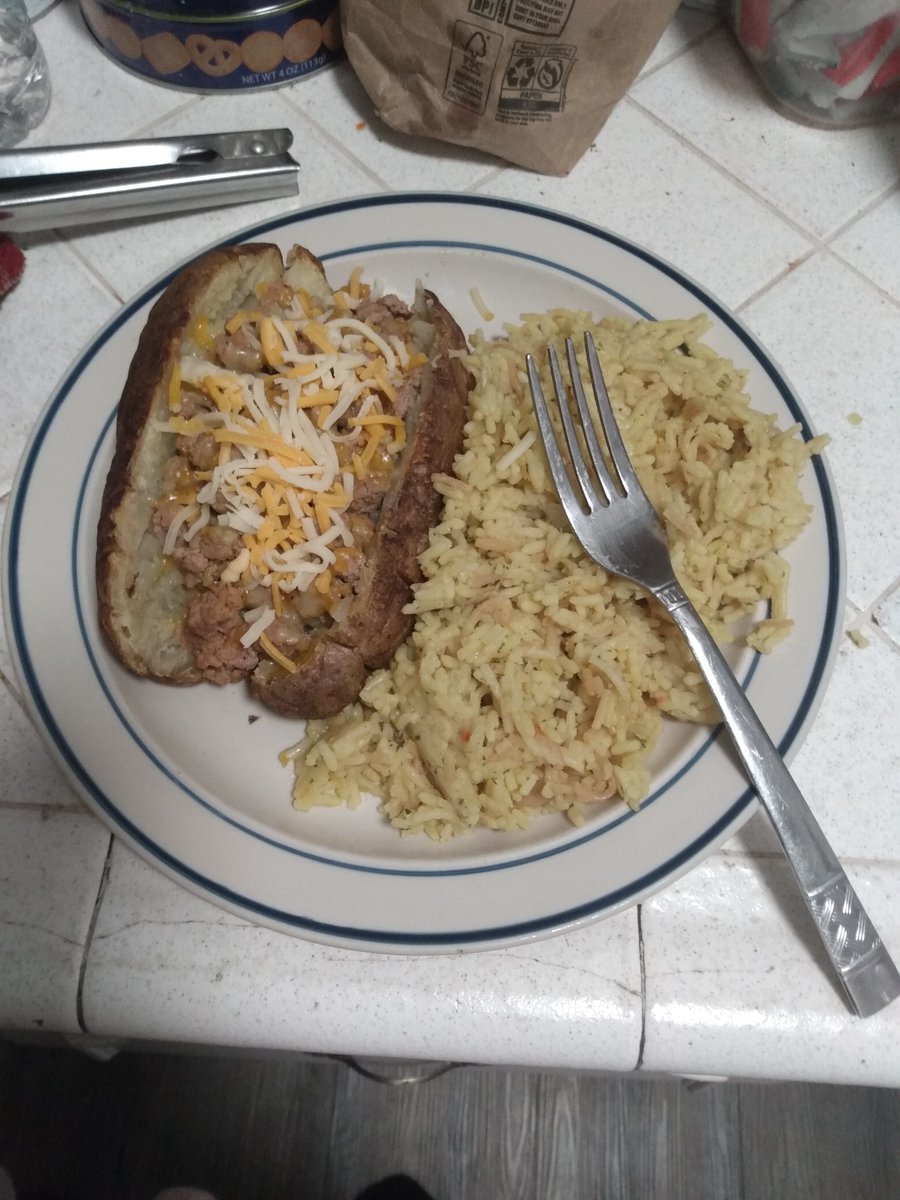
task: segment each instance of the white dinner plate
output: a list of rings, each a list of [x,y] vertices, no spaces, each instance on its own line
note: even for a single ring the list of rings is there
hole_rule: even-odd
[[[621,804],[600,807],[584,827],[575,829],[561,816],[535,818],[529,831],[514,835],[482,830],[444,844],[396,834],[371,803],[356,810],[321,808],[302,815],[291,807],[292,770],[279,765],[278,751],[298,739],[298,724],[265,711],[241,686],[176,689],[134,678],[115,663],[98,632],[93,568],[96,520],[113,444],[115,404],[147,312],[171,275],[140,295],[103,329],[76,362],[40,417],[20,467],[7,521],[5,607],[12,652],[33,714],[84,800],[132,847],[183,884],[255,922],[332,944],[393,952],[448,952],[516,943],[572,928],[637,903],[705,857],[748,818],[756,803],[721,731],[669,723],[653,756],[653,791],[637,815]],[[741,323],[703,289],[651,253],[582,221],[522,204],[468,195],[403,194],[356,199],[310,209],[254,227],[232,239],[305,244],[324,260],[333,279],[340,280],[358,263],[388,288],[410,296],[417,278],[435,290],[468,333],[481,326],[495,333],[524,311],[580,306],[602,315],[689,317],[704,309],[713,319],[707,342],[747,371],[753,406],[812,433],[808,417],[777,366]],[[730,659],[782,754],[795,751],[812,720],[836,653],[844,580],[840,520],[827,464],[817,457],[803,480],[813,519],[787,555],[791,565],[791,609],[798,622],[791,638],[768,657],[742,650]],[[495,319],[486,327],[469,294],[477,286]]]

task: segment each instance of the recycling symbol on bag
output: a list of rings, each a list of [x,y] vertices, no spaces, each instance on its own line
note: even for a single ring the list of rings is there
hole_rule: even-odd
[[[503,72],[501,89],[497,102],[498,119],[517,122],[549,119],[550,114],[563,112],[566,101],[566,84],[576,57],[577,48],[573,45],[558,43],[547,45],[524,39],[515,41]]]
[[[507,87],[516,88],[527,88],[531,86],[536,75],[538,63],[536,57],[521,56],[512,60],[507,68],[505,81]]]
[[[537,84],[543,91],[554,91],[560,85],[564,72],[564,64],[557,59],[544,59],[537,73]]]

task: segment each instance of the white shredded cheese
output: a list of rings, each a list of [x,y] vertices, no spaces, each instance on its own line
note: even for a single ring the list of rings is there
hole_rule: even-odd
[[[163,555],[171,555],[174,550],[178,535],[183,525],[197,516],[199,509],[198,504],[191,504],[183,507],[175,517],[168,528],[164,542],[163,549]]]
[[[240,640],[242,646],[248,648],[257,641],[260,635],[272,624],[276,617],[274,609],[267,607],[261,616],[259,616],[241,637]]]
[[[388,343],[368,325],[358,319],[340,316],[333,319],[326,323],[326,328],[349,328],[354,329],[363,334],[381,353],[384,357],[388,367],[388,371],[392,373],[396,370],[397,362],[395,352]]]
[[[221,581],[228,584],[235,583],[239,581],[243,572],[250,564],[250,550],[245,546],[239,553],[236,558],[229,562],[223,570],[220,576]]]
[[[210,510],[208,505],[204,504],[201,508],[200,515],[187,529],[184,536],[187,543],[191,542],[196,534],[201,529],[208,525],[210,520]]]

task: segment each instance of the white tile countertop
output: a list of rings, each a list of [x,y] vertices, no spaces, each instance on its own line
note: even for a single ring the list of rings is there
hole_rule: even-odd
[[[863,634],[865,646],[845,636],[824,705],[794,764],[795,775],[892,953],[900,961],[900,532],[894,499],[900,435],[900,125],[828,133],[792,123],[770,109],[728,31],[709,15],[682,9],[590,151],[565,179],[538,176],[486,157],[399,136],[380,125],[346,64],[282,89],[241,96],[201,97],[157,87],[122,71],[94,50],[73,4],[65,2],[38,21],[55,91],[49,116],[28,143],[37,145],[207,130],[289,126],[303,166],[301,204],[422,187],[512,197],[571,213],[639,242],[681,268],[732,307],[779,360],[819,427],[833,436],[828,453],[844,516],[848,572],[846,628]],[[5,644],[0,649],[0,1029],[412,1059],[900,1085],[900,1003],[865,1022],[852,1018],[828,976],[772,835],[759,816],[701,866],[638,908],[571,934],[519,948],[446,957],[389,956],[332,949],[256,927],[197,898],[139,859],[83,808],[29,724]],[[4,512],[26,436],[57,380],[86,341],[139,289],[216,238],[298,206],[294,198],[182,217],[22,237],[28,265],[21,284],[0,303],[2,439],[0,443],[0,515]],[[38,340],[42,361],[16,350]]]

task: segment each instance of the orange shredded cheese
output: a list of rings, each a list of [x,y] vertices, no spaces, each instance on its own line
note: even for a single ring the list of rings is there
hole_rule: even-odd
[[[176,412],[180,409],[181,403],[181,378],[180,365],[176,362],[173,367],[168,389],[168,405],[170,410]]]
[[[259,637],[259,643],[266,655],[281,666],[290,673],[295,673],[297,669],[297,665],[275,647],[265,633],[261,633]]]
[[[189,333],[190,338],[201,350],[210,351],[215,348],[215,339],[210,328],[208,318],[204,313],[196,317],[191,326]]]
[[[336,348],[329,339],[326,328],[319,322],[310,320],[303,330],[303,334],[316,348],[329,355],[336,353]]]
[[[284,442],[276,435],[260,431],[248,430],[236,431],[222,428],[213,430],[212,434],[216,441],[268,450],[286,463],[302,466],[311,466],[313,461],[307,453]]]
[[[259,311],[253,310],[242,310],[238,312],[226,322],[224,327],[227,334],[232,334],[245,324],[250,323],[258,323],[261,319],[262,315]]]
[[[259,322],[259,335],[263,353],[267,363],[274,368],[280,367],[284,361],[284,344],[271,318],[265,317]]]

